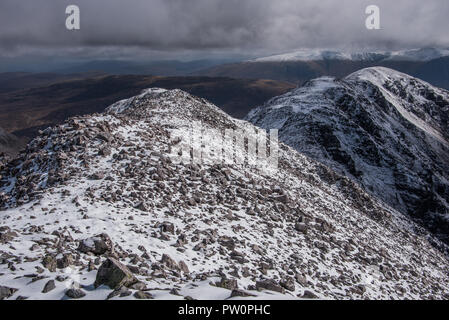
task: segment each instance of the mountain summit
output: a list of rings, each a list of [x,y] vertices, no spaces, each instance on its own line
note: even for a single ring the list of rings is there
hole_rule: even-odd
[[[449,92],[432,86],[425,82],[394,70],[380,67],[362,69],[340,80],[328,77],[318,78],[282,96],[273,99],[248,114],[247,119],[254,124],[263,128],[278,128],[280,140],[301,152],[351,178],[362,186],[371,194],[400,211],[408,214],[419,220],[430,230],[448,242],[449,238]]]
[[[148,89],[138,96],[118,102],[107,109],[107,113],[72,118],[62,125],[46,129],[30,143],[24,152],[1,169],[0,274],[1,298],[94,299],[173,299],[280,298],[441,298],[448,298],[448,259],[433,245],[439,241],[395,211],[370,196],[349,179],[336,174],[326,167],[281,144],[277,170],[271,170],[263,160],[256,168],[245,164],[195,163],[176,163],[170,150],[180,144],[189,146],[189,139],[185,139],[193,123],[200,121],[204,131],[199,133],[203,142],[191,148],[230,148],[232,141],[216,143],[211,133],[237,129],[255,132],[257,128],[246,122],[233,119],[208,102],[178,90]],[[237,156],[246,153],[246,145],[237,145],[234,149]]]

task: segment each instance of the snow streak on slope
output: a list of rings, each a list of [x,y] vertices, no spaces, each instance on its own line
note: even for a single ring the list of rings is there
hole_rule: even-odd
[[[298,150],[350,177],[362,185],[371,193],[402,212],[409,213],[422,220],[427,227],[447,241],[449,234],[448,212],[449,206],[449,93],[420,80],[387,68],[376,67],[361,70],[341,80],[330,78],[322,78],[311,81],[304,86],[282,96],[273,99],[264,106],[251,111],[247,117],[251,122],[263,128],[278,127],[280,140]]]
[[[256,168],[245,165],[195,164],[174,164],[169,151],[179,143],[179,134],[188,132],[193,121],[201,121],[204,127],[221,131],[240,128],[253,132],[257,129],[248,123],[232,119],[213,105],[179,90],[170,91],[151,89],[138,96],[111,106],[105,114],[72,118],[62,125],[48,129],[30,143],[25,153],[2,168],[0,226],[0,285],[6,298],[63,299],[78,297],[85,299],[125,299],[134,298],[181,299],[188,296],[198,299],[250,298],[255,299],[332,298],[336,299],[389,298],[448,298],[448,259],[433,246],[439,242],[408,219],[397,220],[398,213],[375,200],[351,181],[284,145],[280,147],[278,171],[265,171],[265,162]],[[109,285],[92,286],[107,257],[116,257],[138,281],[113,290]],[[77,291],[67,290],[67,275],[75,275],[82,288]],[[214,136],[205,136],[204,141],[214,144]],[[236,153],[246,153],[243,146]],[[223,149],[232,147],[225,143]]]

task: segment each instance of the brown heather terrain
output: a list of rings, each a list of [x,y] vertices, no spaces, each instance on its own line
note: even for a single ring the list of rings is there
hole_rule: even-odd
[[[243,117],[254,107],[262,104],[269,99],[282,94],[294,88],[293,84],[280,81],[201,77],[174,77],[131,75],[96,75],[90,74],[67,75],[16,73],[0,74],[0,127],[6,131],[26,140],[33,138],[39,130],[60,123],[72,116],[103,112],[106,107],[115,102],[138,94],[143,89],[151,87],[159,87],[167,89],[181,89],[194,95],[210,101],[232,116],[239,118]]]

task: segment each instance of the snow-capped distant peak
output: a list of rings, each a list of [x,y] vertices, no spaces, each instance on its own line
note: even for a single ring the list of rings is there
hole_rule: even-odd
[[[299,62],[328,60],[355,61],[386,61],[390,60],[405,61],[428,61],[442,57],[449,56],[449,49],[425,48],[419,49],[393,51],[343,51],[324,49],[304,49],[282,54],[258,58],[248,62]]]
[[[391,52],[390,55],[389,60],[400,60],[421,61],[428,61],[436,59],[447,56],[449,56],[449,49],[427,48],[420,48],[422,49],[417,49],[397,51]]]
[[[350,60],[352,55],[342,52],[335,51],[329,50],[299,50],[289,53],[283,54],[266,57],[258,58],[250,61],[255,62],[269,62],[292,61],[308,61],[329,59],[330,60]]]

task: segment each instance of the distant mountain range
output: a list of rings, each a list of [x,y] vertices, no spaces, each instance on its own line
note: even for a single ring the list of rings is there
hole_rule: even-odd
[[[369,67],[380,66],[391,68],[406,73],[424,80],[436,86],[449,89],[449,49],[426,48],[422,49],[400,51],[356,52],[350,52],[327,50],[302,50],[284,54],[259,58],[243,62],[216,66],[197,72],[198,75],[240,78],[274,79],[293,82],[300,85],[309,80],[322,76],[331,76],[342,78],[358,70]]]
[[[76,61],[44,58],[4,58],[0,57],[0,73],[13,72],[26,72],[41,73],[64,74],[95,72],[124,75],[122,74],[147,75],[176,76],[184,76],[193,74],[201,70],[228,63],[232,63],[241,60],[231,59],[205,59],[188,61],[172,60],[151,60],[147,61],[127,59],[100,59]]]
[[[275,62],[298,61],[311,61],[330,60],[353,61],[424,61],[429,61],[440,58],[449,56],[449,49],[423,48],[423,49],[392,51],[376,51],[358,52],[327,50],[300,50],[284,54],[269,56],[250,60],[250,62]]]

